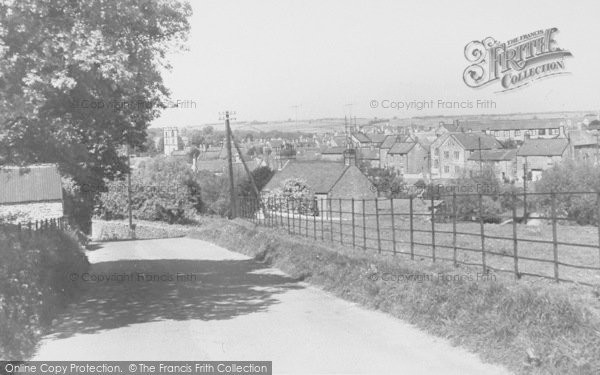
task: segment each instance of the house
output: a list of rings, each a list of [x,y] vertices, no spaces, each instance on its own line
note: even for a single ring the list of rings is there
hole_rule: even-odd
[[[518,171],[523,171],[522,175],[526,175],[529,180],[537,181],[540,178],[543,171],[552,167],[557,163],[561,161],[569,155],[569,140],[564,138],[558,138],[554,139],[527,139],[517,151],[517,167]]]
[[[484,150],[499,149],[503,147],[498,140],[491,136],[476,132],[464,133],[460,132],[458,133],[446,133],[437,138],[430,146],[430,158],[431,160],[430,171],[432,179],[452,179],[460,177],[467,167],[467,162],[472,153],[477,150]]]
[[[342,162],[344,159],[344,151],[347,149],[344,147],[333,147],[329,148],[326,148],[321,151],[321,158],[322,160],[331,161],[335,161]]]
[[[173,151],[176,151],[180,149],[180,144],[179,129],[176,127],[167,127],[163,129],[163,133],[164,147],[163,149],[164,155],[169,156],[171,155]]]
[[[281,170],[276,173],[262,190],[263,195],[281,188],[286,180],[293,178],[303,179],[316,197],[319,212],[326,212],[330,210],[339,210],[339,199],[342,199],[343,210],[350,212],[351,199],[372,199],[377,197],[376,189],[366,176],[347,158],[344,163],[327,161],[292,161]],[[357,204],[356,210],[360,209]]]
[[[569,132],[570,145],[571,149],[570,154],[575,160],[588,161],[592,161],[596,163],[600,162],[600,145],[597,132],[594,134],[590,132],[582,130],[578,130]]]
[[[64,209],[61,178],[57,166],[53,164],[45,164],[43,165],[34,165],[27,167],[6,167],[0,168],[0,218],[12,222],[26,223],[32,221],[59,218],[64,216]]]
[[[529,119],[525,120],[514,120],[494,121],[488,124],[482,124],[478,126],[485,134],[493,136],[500,141],[506,141],[510,139],[517,141],[523,141],[528,138],[531,139],[537,139],[566,138],[565,129],[569,124],[562,119]]]
[[[358,150],[358,159],[362,162],[369,165],[370,167],[375,168],[381,168],[379,151],[378,149],[374,149],[368,148],[369,149],[364,149]]]
[[[517,178],[516,149],[491,149],[489,150],[478,150],[473,152],[468,159],[467,169],[471,171],[477,171],[484,168],[487,169],[493,169],[497,178],[505,182],[514,182]]]
[[[357,148],[367,149],[371,147],[372,143],[370,139],[366,134],[360,132],[356,132],[351,134],[351,141],[354,147]]]
[[[395,143],[399,141],[400,137],[401,136],[395,135],[388,135],[382,143],[379,148],[379,154],[380,164],[382,168],[387,168],[387,155],[389,151]]]
[[[387,154],[385,165],[400,174],[427,174],[429,167],[429,154],[427,149],[418,142],[403,142],[399,143],[395,143]]]

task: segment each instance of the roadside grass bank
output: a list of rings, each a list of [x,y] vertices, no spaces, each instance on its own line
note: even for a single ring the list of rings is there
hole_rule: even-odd
[[[73,300],[81,290],[79,285],[69,279],[69,274],[85,272],[89,264],[74,234],[58,231],[20,232],[14,226],[3,226],[0,231],[0,360],[27,360],[33,353],[37,343],[46,329],[50,327],[53,318]]]
[[[569,290],[561,285],[535,285],[479,274],[464,267],[456,268],[446,264],[412,261],[397,257],[330,245],[304,238],[290,236],[282,231],[261,228],[243,220],[229,221],[222,219],[214,219],[197,227],[189,236],[212,242],[232,250],[246,254],[281,269],[294,277],[319,286],[345,299],[385,312],[402,319],[432,334],[449,339],[453,344],[462,346],[480,355],[483,360],[503,365],[512,371],[522,374],[596,374],[600,372],[600,319],[589,307],[569,294]]]

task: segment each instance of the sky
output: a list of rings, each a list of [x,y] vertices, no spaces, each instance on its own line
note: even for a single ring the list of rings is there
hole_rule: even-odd
[[[238,121],[267,121],[352,116],[372,118],[410,117],[414,116],[580,110],[600,110],[600,50],[597,46],[600,29],[598,18],[600,2],[593,0],[553,1],[505,1],[381,0],[190,0],[194,13],[188,42],[189,50],[170,55],[172,70],[163,74],[173,100],[189,104],[165,110],[152,126],[187,126],[218,122],[220,111],[234,110]],[[565,60],[567,74],[536,81],[520,89],[502,92],[499,83],[476,89],[466,86],[462,73],[469,64],[464,55],[465,46],[472,41],[492,37],[503,42],[533,31],[553,27],[560,29],[555,38],[559,47],[570,51],[574,56]],[[422,110],[383,108],[393,102],[432,101],[436,104]],[[473,102],[474,109],[455,104],[440,106],[440,102]],[[494,102],[495,107],[476,106],[477,100]]]

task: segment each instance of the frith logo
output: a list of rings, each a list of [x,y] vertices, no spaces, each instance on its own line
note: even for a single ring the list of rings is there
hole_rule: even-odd
[[[555,75],[566,74],[564,59],[573,56],[569,51],[559,48],[554,38],[558,31],[557,27],[544,30],[540,30],[512,39],[502,44],[491,37],[486,38],[481,41],[473,41],[466,45],[464,52],[466,59],[473,64],[466,68],[463,74],[463,80],[469,87],[478,88],[499,80],[502,87],[502,92],[522,87],[536,80]]]

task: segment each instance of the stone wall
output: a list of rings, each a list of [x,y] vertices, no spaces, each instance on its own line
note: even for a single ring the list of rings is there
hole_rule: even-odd
[[[16,223],[19,222],[23,223],[34,222],[37,220],[41,220],[59,218],[64,216],[63,204],[62,201],[56,201],[54,202],[45,202],[21,204],[0,205],[0,218],[3,218],[8,221]]]

